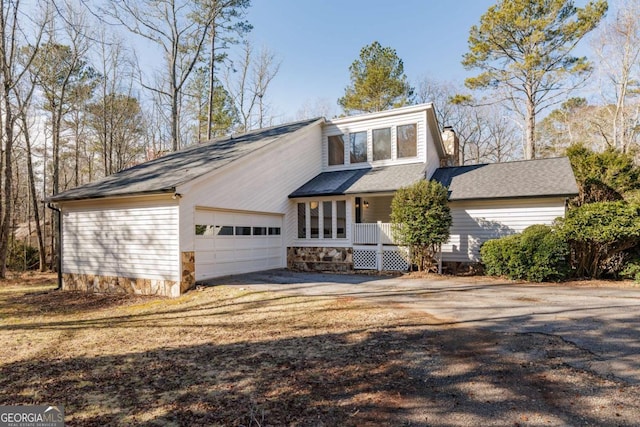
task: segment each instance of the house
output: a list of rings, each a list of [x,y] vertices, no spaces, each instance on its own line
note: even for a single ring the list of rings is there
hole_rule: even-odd
[[[450,243],[443,248],[443,261],[476,262],[480,244],[490,238],[520,231],[530,224],[550,223],[564,212],[566,199],[578,193],[569,161],[563,158],[485,165],[455,166],[458,147],[455,135],[448,130],[443,140],[431,103],[369,114],[328,120],[321,118],[276,126],[195,145],[51,197],[50,201],[61,210],[62,226],[61,256],[63,289],[70,289],[178,296],[199,281],[215,277],[283,267],[310,270],[350,271],[358,268],[407,269],[407,255],[392,242],[389,220],[391,200],[395,190],[423,179],[435,179],[448,186],[453,218]]]

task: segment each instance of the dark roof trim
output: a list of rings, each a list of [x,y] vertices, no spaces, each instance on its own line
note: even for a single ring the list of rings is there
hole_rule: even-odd
[[[455,199],[448,198],[449,202],[455,202],[478,201],[506,200],[533,199],[563,198],[569,199],[576,196],[576,194],[547,194],[543,195],[535,195],[513,196],[501,196],[487,197],[465,198],[453,198]]]
[[[172,187],[170,188],[162,189],[136,192],[113,195],[82,196],[70,198],[65,197],[63,198],[56,198],[56,194],[44,199],[45,202],[55,203],[87,200],[91,200],[113,198],[126,198],[131,197],[146,196],[167,194],[176,193],[176,187]]]

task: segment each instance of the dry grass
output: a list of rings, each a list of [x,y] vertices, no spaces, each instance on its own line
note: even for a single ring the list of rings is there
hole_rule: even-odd
[[[56,291],[53,276],[33,276],[0,284],[0,404],[64,404],[69,426],[127,425],[226,426],[501,425],[632,425],[638,418],[637,388],[565,366],[563,357],[585,357],[579,350],[546,336],[497,334],[469,329],[435,327],[436,320],[389,307],[371,306],[350,298],[293,297],[220,286],[191,292],[177,299],[97,295]]]

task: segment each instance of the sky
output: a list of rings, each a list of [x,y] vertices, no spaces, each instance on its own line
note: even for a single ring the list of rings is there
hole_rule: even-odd
[[[294,120],[304,104],[313,105],[319,102],[333,106],[337,115],[340,111],[337,101],[349,83],[349,67],[359,56],[360,49],[378,40],[382,46],[393,48],[403,61],[405,73],[414,86],[424,76],[437,80],[462,84],[464,78],[473,75],[461,66],[462,55],[467,52],[467,41],[471,25],[478,24],[482,14],[493,4],[495,0],[293,0],[253,0],[246,19],[254,26],[249,38],[256,48],[267,47],[282,61],[279,72],[266,93],[278,121]]]

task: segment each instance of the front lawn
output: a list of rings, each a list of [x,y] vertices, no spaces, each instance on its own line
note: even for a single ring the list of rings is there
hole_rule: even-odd
[[[438,326],[439,321],[422,313],[410,313],[398,307],[374,306],[349,298],[294,297],[224,286],[204,288],[176,299],[100,295],[55,291],[54,277],[34,276],[0,284],[0,405],[33,404],[63,404],[68,426],[137,425],[156,426],[338,426],[387,425],[532,425],[605,424],[630,425],[639,419],[638,388],[565,366],[559,354],[569,356],[577,350],[553,337],[512,334],[498,334],[466,328]],[[525,362],[522,353],[537,346],[553,349],[554,356]]]

